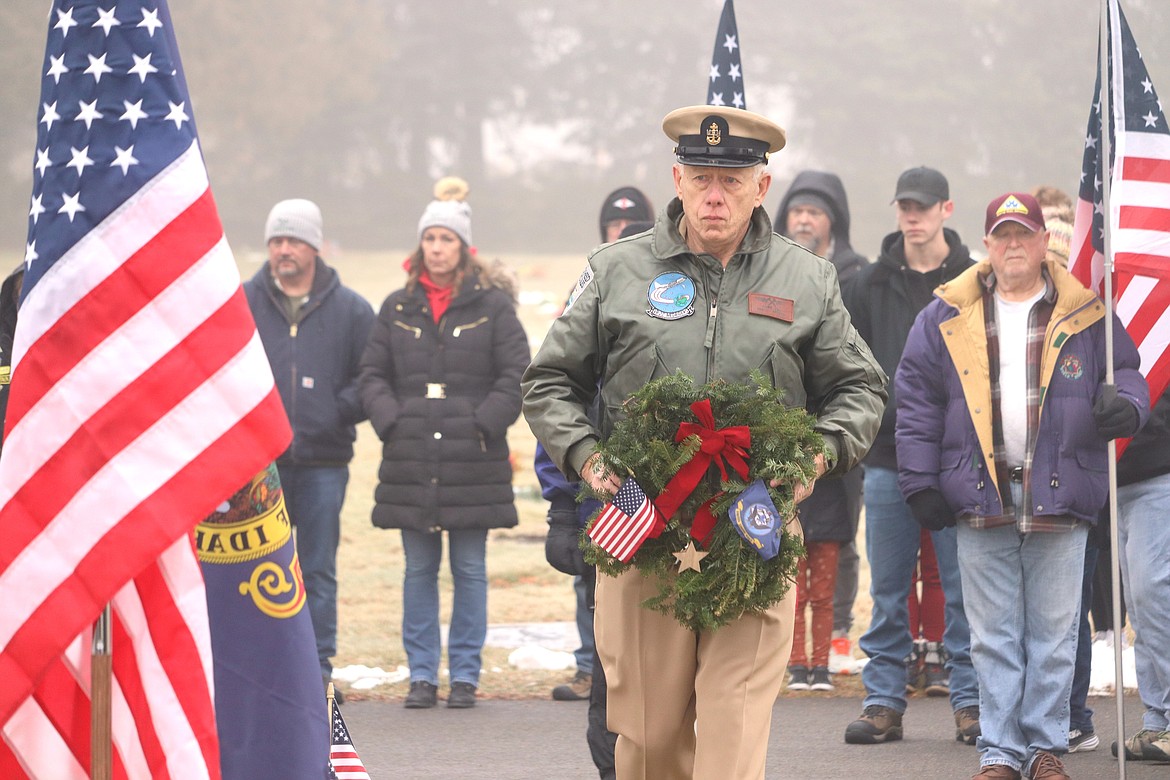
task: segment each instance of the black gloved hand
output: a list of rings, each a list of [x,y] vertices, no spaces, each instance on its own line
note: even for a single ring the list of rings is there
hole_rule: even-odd
[[[1103,392],[1098,398],[1093,407],[1093,414],[1098,433],[1106,440],[1129,437],[1138,431],[1139,417],[1136,407],[1127,399],[1114,393]]]
[[[907,501],[915,518],[920,525],[927,530],[936,531],[956,525],[957,519],[940,491],[931,487],[910,496]]]
[[[579,543],[578,515],[576,510],[555,510],[549,510],[548,519],[549,527],[545,545],[545,554],[547,562],[560,572],[571,575],[581,575],[589,568],[584,559]]]

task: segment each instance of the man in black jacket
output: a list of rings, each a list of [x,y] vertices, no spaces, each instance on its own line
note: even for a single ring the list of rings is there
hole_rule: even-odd
[[[855,670],[849,637],[853,622],[852,613],[858,589],[859,558],[855,539],[859,523],[864,468],[857,467],[839,478],[828,480],[802,504],[799,513],[807,540],[840,541],[836,580],[833,596],[832,642],[827,671],[834,673],[851,673]],[[869,265],[868,260],[852,248],[850,240],[850,213],[846,193],[841,179],[835,173],[805,169],[797,175],[780,201],[774,224],[783,235],[834,264],[843,293],[860,272]],[[833,687],[826,678],[811,682],[819,690]],[[802,682],[796,679],[797,690]]]
[[[370,303],[342,284],[336,271],[325,264],[318,253],[322,244],[321,210],[311,201],[296,199],[278,202],[270,211],[265,230],[269,261],[243,286],[294,434],[292,446],[276,460],[289,517],[296,529],[296,540],[323,678],[327,684],[332,674],[331,658],[336,652],[337,600],[336,562],[341,512],[356,435],[355,424],[365,419],[356,389],[359,361],[375,316]]]
[[[866,689],[862,716],[847,726],[844,739],[850,744],[870,744],[902,739],[902,716],[906,706],[907,663],[912,647],[906,603],[920,545],[919,521],[897,486],[898,468],[894,441],[896,399],[892,390],[877,437],[865,460],[866,549],[871,571],[872,619],[859,644],[870,658],[861,675]],[[945,176],[932,168],[920,167],[907,170],[898,179],[894,200],[898,229],[884,238],[878,261],[862,270],[846,291],[845,302],[855,325],[885,371],[893,377],[916,315],[929,303],[937,286],[954,278],[974,262],[956,232],[943,226],[954,210]],[[954,527],[931,531],[946,602],[944,644],[950,676],[950,699],[956,722],[956,739],[973,745],[980,732],[977,681],[970,657],[970,632],[963,608]]]

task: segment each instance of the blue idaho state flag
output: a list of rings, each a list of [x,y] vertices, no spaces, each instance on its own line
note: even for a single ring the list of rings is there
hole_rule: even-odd
[[[270,465],[196,527],[195,540],[205,580],[214,663],[215,707],[224,780],[252,780],[263,777],[318,780],[329,775],[330,727],[305,589],[276,468]]]
[[[742,493],[736,499],[728,511],[730,519],[738,532],[765,560],[769,560],[777,555],[781,546],[783,522],[762,480],[756,480]]]

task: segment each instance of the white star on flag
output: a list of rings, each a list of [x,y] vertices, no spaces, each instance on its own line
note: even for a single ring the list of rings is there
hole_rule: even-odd
[[[734,11],[733,0],[725,0],[717,29],[711,62],[706,104],[714,106],[727,106],[724,95],[733,94],[732,105],[737,108],[746,108],[745,93],[742,82],[743,79]]]

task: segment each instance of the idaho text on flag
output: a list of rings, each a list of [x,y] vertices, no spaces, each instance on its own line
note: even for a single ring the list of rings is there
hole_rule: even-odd
[[[592,541],[621,562],[628,562],[647,537],[659,535],[665,526],[654,506],[637,483],[631,478],[627,478],[622,483],[613,500],[605,505],[588,531],[588,536]]]
[[[1103,296],[1105,231],[1109,231],[1115,266],[1114,287],[1116,313],[1141,353],[1141,370],[1149,383],[1151,401],[1159,399],[1170,381],[1170,136],[1164,112],[1131,31],[1116,0],[1109,0],[1108,54],[1111,65],[1104,93],[1098,77],[1086,138],[1069,270],[1088,287]],[[1102,102],[1110,105],[1110,165],[1105,165],[1101,135]],[[1103,199],[1103,177],[1109,176],[1109,213],[1107,221]]]
[[[196,523],[282,451],[291,435],[212,199],[165,0],[56,0],[50,10],[38,105],[22,301],[15,333],[3,457],[0,466],[0,673],[0,720],[4,737],[0,767],[16,760],[33,777],[86,778],[90,769],[88,630],[105,604],[112,603],[114,777],[218,778],[219,760],[213,717],[211,651],[203,586],[190,534]]]

